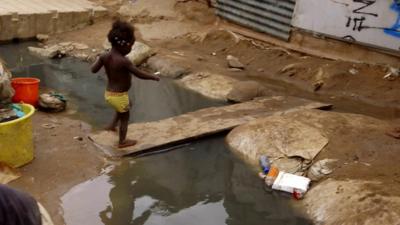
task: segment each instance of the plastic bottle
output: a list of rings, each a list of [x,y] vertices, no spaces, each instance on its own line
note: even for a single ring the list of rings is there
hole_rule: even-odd
[[[266,185],[271,186],[275,183],[274,182],[278,176],[279,172],[279,169],[276,167],[272,166],[269,171],[267,175],[266,176],[265,181]]]
[[[270,161],[267,156],[263,155],[262,155],[259,160],[259,161],[262,171],[264,174],[268,174],[268,173],[270,169]]]

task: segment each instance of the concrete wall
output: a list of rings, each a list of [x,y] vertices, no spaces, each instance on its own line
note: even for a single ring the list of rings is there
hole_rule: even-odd
[[[400,49],[400,2],[398,6],[395,0],[297,0],[294,16],[292,23],[293,26],[299,28],[352,42],[357,42],[363,44],[387,49],[398,52]]]
[[[86,0],[24,0],[24,2],[16,1],[0,0],[0,41],[5,41],[17,38],[25,39],[34,37],[38,34],[47,34],[58,33],[80,28],[90,23],[94,20],[107,14],[107,12],[105,8],[97,6]]]

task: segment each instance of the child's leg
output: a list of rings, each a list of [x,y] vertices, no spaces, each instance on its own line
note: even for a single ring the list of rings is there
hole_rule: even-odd
[[[130,115],[130,112],[128,111],[129,112],[119,113],[120,125],[119,142],[119,146],[117,147],[122,148],[132,146],[136,144],[137,142],[138,141],[126,139],[127,133],[128,124]]]
[[[119,118],[119,113],[117,112],[115,112],[112,122],[107,126],[106,125],[105,130],[114,131],[116,131],[116,128],[118,124]]]

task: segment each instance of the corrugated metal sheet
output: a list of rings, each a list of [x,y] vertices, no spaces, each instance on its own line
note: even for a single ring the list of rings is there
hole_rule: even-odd
[[[295,0],[217,0],[215,6],[218,15],[224,18],[247,27],[266,33],[285,40],[289,39],[291,28],[291,21],[295,5]]]

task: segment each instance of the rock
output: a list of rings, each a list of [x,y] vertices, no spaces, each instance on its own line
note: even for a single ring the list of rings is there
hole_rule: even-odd
[[[57,45],[64,47],[72,46],[73,43],[71,42],[62,42]]]
[[[318,161],[311,166],[308,172],[307,177],[308,177],[313,181],[318,181],[327,175],[331,174],[335,166],[334,164],[339,160],[333,159],[326,159]]]
[[[47,42],[49,38],[49,35],[43,34],[37,34],[36,37],[37,40],[41,42]]]
[[[317,81],[313,83],[313,91],[316,92],[320,90],[324,84],[324,81]]]
[[[204,73],[195,73],[197,74],[192,74],[185,77],[181,79],[178,83],[185,87],[189,89],[197,92],[207,97],[214,99],[226,101],[227,96],[232,89],[237,80],[230,77],[225,76],[216,74]]]
[[[257,82],[255,81],[242,81],[235,83],[233,87],[229,93],[228,92],[227,98],[229,101],[238,102],[243,102],[255,99],[255,98],[267,95],[270,92],[266,88]]]
[[[17,179],[21,177],[21,173],[5,164],[0,162],[0,184],[8,184],[8,183]]]
[[[89,49],[89,46],[85,44],[79,43],[73,43],[72,45],[75,49],[80,50],[84,50]]]
[[[64,56],[65,56],[66,52],[62,50],[62,48],[61,47],[57,45],[53,45],[53,46],[46,48],[28,47],[28,50],[35,55],[39,56],[40,57],[48,58],[52,59],[56,58],[60,58]]]
[[[56,112],[60,112],[65,110],[66,106],[66,100],[61,95],[57,94],[52,94],[44,93],[46,94],[41,94],[39,98],[39,106],[41,110],[45,111]]]
[[[327,179],[310,190],[306,195],[302,203],[307,208],[307,212],[314,221],[315,224],[334,225],[341,224],[346,225],[361,224],[365,225],[386,224],[397,224],[400,219],[400,197],[396,194],[383,190],[387,188],[383,183],[359,180],[348,180],[340,181],[331,179]],[[390,187],[394,189],[400,188]]]
[[[171,60],[167,58],[159,56],[155,56],[151,57],[147,62],[148,66],[154,71],[160,72],[160,75],[163,76],[173,78],[178,78],[182,76],[190,73],[190,69],[188,68],[183,67],[178,64],[178,62],[174,62]]]
[[[243,69],[245,68],[244,64],[239,61],[239,59],[231,55],[228,55],[227,58],[228,66],[231,68]]]
[[[88,61],[89,56],[87,55],[89,54],[81,53],[77,53],[73,55],[74,57],[84,61]]]
[[[349,161],[353,160],[353,156],[357,154],[363,156],[359,161],[364,162],[377,160],[375,153],[377,149],[386,148],[385,153],[380,152],[380,154],[389,154],[397,148],[391,143],[388,144],[384,134],[390,127],[388,122],[361,115],[322,111],[318,110],[304,110],[302,111],[273,116],[266,118],[262,118],[236,128],[227,136],[227,142],[230,148],[246,158],[254,165],[258,165],[258,160],[261,155],[266,155],[271,159],[297,156],[305,159],[312,160],[318,155],[323,154],[323,159],[330,158],[343,158]],[[388,158],[393,158],[393,155],[387,155]]]
[[[280,158],[301,157],[300,158],[312,161],[328,143],[328,139],[321,130],[303,121],[296,119],[289,115],[281,116],[278,115],[265,118],[258,119],[234,129],[227,137],[227,143],[231,149],[243,155],[255,164],[261,155],[267,155],[272,161]]]
[[[106,50],[108,50],[112,48],[111,43],[107,40],[109,39],[105,39],[105,41],[103,43],[103,48]]]
[[[146,59],[155,54],[151,48],[145,44],[144,44],[140,42],[135,42],[135,44],[133,45],[131,53],[130,53],[126,56],[131,60],[133,64],[137,65],[137,66],[144,62]]]

